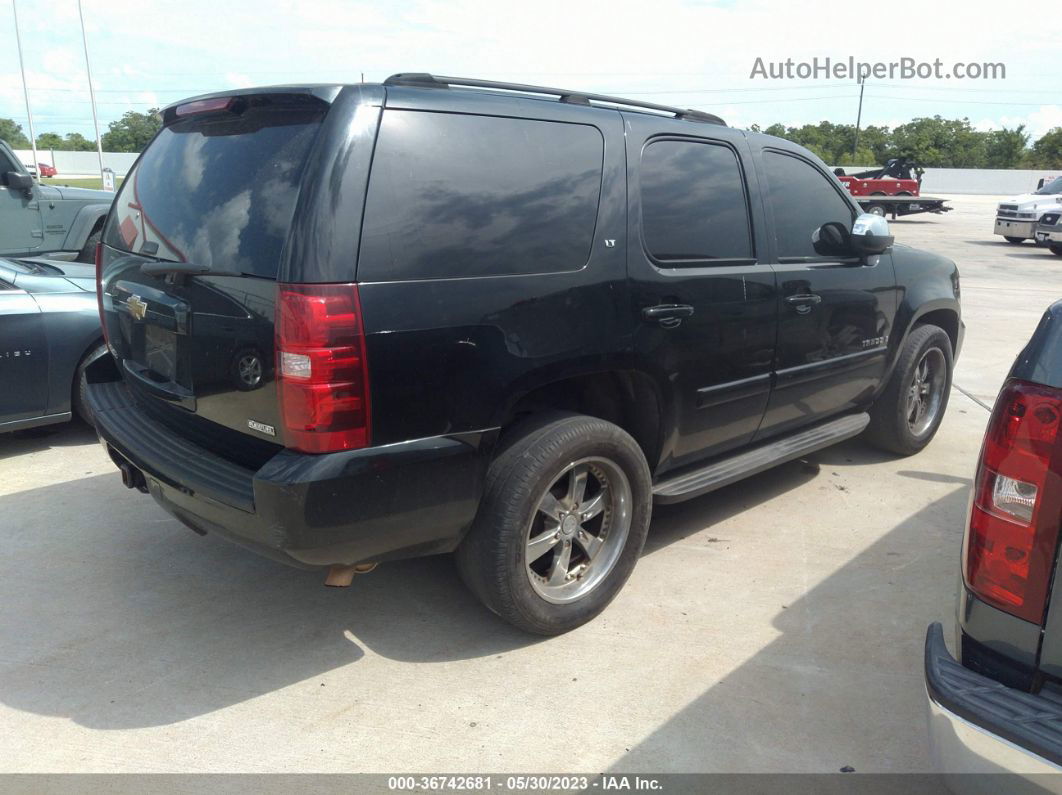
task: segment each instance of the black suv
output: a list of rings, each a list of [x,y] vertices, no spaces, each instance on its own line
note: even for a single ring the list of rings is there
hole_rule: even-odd
[[[949,260],[892,244],[884,219],[864,215],[822,162],[799,145],[730,128],[711,114],[564,90],[408,73],[374,84],[247,89],[186,100],[163,111],[163,127],[126,179],[109,216],[98,258],[102,320],[113,355],[89,371],[90,397],[102,438],[128,486],[141,489],[197,533],[216,532],[290,564],[330,568],[328,583],[341,584],[380,561],[454,551],[464,580],[489,608],[524,630],[550,634],[572,629],[600,612],[630,575],[646,537],[652,503],[687,499],[862,432],[888,450],[911,455],[929,442],[942,419],[962,333],[957,270]]]

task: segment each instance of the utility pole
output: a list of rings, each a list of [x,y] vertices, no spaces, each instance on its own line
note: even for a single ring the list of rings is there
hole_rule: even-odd
[[[102,141],[99,129],[98,118],[91,73],[88,47],[81,0],[78,0],[78,7],[83,43],[91,104],[95,134],[97,142],[98,161],[101,179],[101,182],[104,178],[104,169],[102,153]]]
[[[855,158],[858,146],[859,134],[861,119],[861,115],[863,100],[863,93],[865,85],[864,79],[861,75],[857,78],[860,86],[859,101],[853,148],[853,161]]]
[[[14,16],[15,30],[15,35],[19,59],[24,95],[32,154],[34,171],[36,172],[38,180],[40,179],[40,167],[37,153],[35,135],[33,126],[24,67],[23,56],[18,22],[17,5],[16,0],[12,0],[12,7]]]

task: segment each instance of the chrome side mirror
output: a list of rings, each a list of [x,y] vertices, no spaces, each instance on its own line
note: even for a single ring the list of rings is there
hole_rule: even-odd
[[[881,216],[865,213],[858,216],[853,223],[850,238],[852,249],[860,255],[875,255],[882,254],[894,244],[894,238],[890,233],[887,220]]]

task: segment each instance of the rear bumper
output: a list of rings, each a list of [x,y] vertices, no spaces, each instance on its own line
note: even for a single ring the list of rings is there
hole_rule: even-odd
[[[1015,774],[1029,779],[1035,791],[1062,792],[1062,705],[1044,697],[1005,687],[994,680],[965,668],[946,649],[941,624],[935,623],[928,628],[925,645],[925,683],[928,699],[928,723],[931,755],[938,772],[946,774]],[[999,791],[1000,782],[966,776],[948,780],[951,788],[962,791],[979,791],[980,784],[988,784],[992,791]]]
[[[290,565],[313,567],[413,557],[453,550],[475,515],[493,431],[427,438],[373,448],[312,456],[283,449],[257,471],[246,469],[200,448],[152,419],[137,404],[123,382],[89,384],[88,401],[95,414],[97,432],[117,465],[127,462],[144,473],[149,493],[165,510],[199,533],[214,532]]]

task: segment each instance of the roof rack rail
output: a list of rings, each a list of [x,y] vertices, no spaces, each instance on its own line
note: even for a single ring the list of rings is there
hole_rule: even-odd
[[[448,88],[452,86],[478,88],[554,96],[558,97],[561,102],[572,104],[589,105],[596,102],[645,109],[673,114],[675,118],[721,125],[726,127],[725,121],[716,115],[700,111],[605,95],[532,85],[433,75],[428,73],[400,73],[389,76],[384,82],[384,86],[407,86],[429,88]]]

